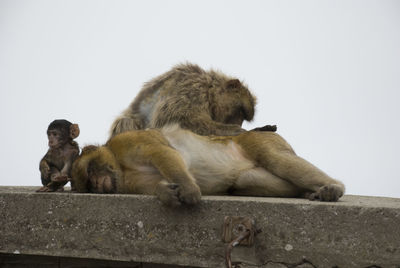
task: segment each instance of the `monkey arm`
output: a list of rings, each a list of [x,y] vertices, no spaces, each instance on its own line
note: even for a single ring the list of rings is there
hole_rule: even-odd
[[[76,159],[79,153],[79,149],[77,144],[68,145],[68,144],[63,147],[63,152],[60,152],[62,159],[63,166],[60,170],[54,167],[51,169],[49,181],[46,185],[48,191],[54,191],[63,190],[63,186],[69,182],[70,178],[70,173],[72,166],[73,161]]]
[[[148,148],[149,153],[147,156],[151,163],[169,183],[177,184],[179,196],[179,200],[187,204],[195,204],[199,202],[201,197],[200,189],[192,175],[190,174],[184,161],[179,153],[174,149],[168,146],[154,146],[154,148]]]
[[[227,124],[221,123],[211,120],[206,121],[204,118],[200,120],[195,120],[188,124],[183,122],[181,125],[182,128],[191,129],[195,128],[196,126],[199,127],[200,131],[198,134],[203,135],[230,136],[234,136],[237,135],[246,131],[246,130],[242,128],[238,125],[232,124]],[[277,125],[265,125],[265,126],[252,129],[251,131],[258,131],[277,132]],[[212,133],[210,135],[210,129]]]
[[[179,188],[177,184],[169,183],[157,173],[150,172],[147,176],[144,170],[150,170],[145,167],[140,169],[135,161],[136,157],[125,155],[129,152],[132,153],[137,148],[129,146],[128,151],[120,150],[111,142],[113,148],[118,157],[123,157],[126,162],[123,163],[129,166],[125,166],[123,175],[114,153],[106,146],[87,146],[82,150],[82,154],[74,161],[71,172],[72,176],[71,184],[77,192],[113,193],[114,192],[122,193],[149,194],[156,195],[160,201],[169,206],[179,206],[181,203],[179,199]]]
[[[203,116],[193,116],[193,118],[189,120],[179,120],[180,126],[185,129],[188,129],[198,134],[203,135],[229,136],[234,136],[246,131],[240,125],[232,124],[227,124],[214,121],[211,118]]]
[[[252,131],[267,131],[276,132],[277,130],[277,126],[275,125],[266,125],[262,127],[258,127],[251,130]]]
[[[50,167],[46,159],[46,156],[42,158],[39,165],[39,169],[41,173],[41,177],[42,185],[47,185],[50,181]]]
[[[69,160],[65,162],[63,167],[61,171],[60,172],[60,176],[64,177],[68,177],[72,166],[72,162],[73,161]]]
[[[63,164],[64,164],[60,171],[60,176],[64,177],[69,178],[73,162],[76,160],[79,155],[79,147],[77,143],[76,142],[72,142],[65,145],[63,149],[64,156],[63,157]]]
[[[134,167],[144,167],[148,166],[153,167],[159,172],[161,180],[165,180],[169,183],[174,183],[178,185],[179,189],[179,197],[182,202],[189,204],[193,204],[199,202],[201,195],[200,190],[191,174],[190,174],[184,161],[178,152],[170,146],[168,142],[159,130],[150,130],[146,131],[136,131],[123,133],[114,137],[106,144],[115,157],[117,162],[126,169],[132,169],[129,173],[125,171],[125,181],[135,181],[136,185],[149,184],[148,180],[143,182],[146,177],[144,171],[139,171],[142,169]]]

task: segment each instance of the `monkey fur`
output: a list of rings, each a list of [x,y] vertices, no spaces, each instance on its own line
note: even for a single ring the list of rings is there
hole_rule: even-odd
[[[175,124],[158,129],[154,129],[130,131],[114,136],[103,146],[91,146],[83,152],[73,164],[72,177],[77,192],[143,194],[156,195],[164,204],[174,206],[182,204],[194,205],[200,201],[202,195],[222,195],[227,194],[253,196],[276,197],[304,197],[312,200],[331,201],[337,201],[344,193],[345,189],[342,183],[330,177],[319,169],[297,155],[286,141],[276,133],[251,131],[242,133],[236,136],[201,136],[184,129]]]
[[[73,162],[79,155],[79,148],[78,143],[72,140],[78,137],[80,132],[78,124],[73,124],[66,120],[60,119],[62,120],[54,120],[48,127],[47,131],[49,148],[47,152],[40,162],[39,167],[41,174],[41,179],[43,186],[37,192],[46,192],[63,191],[63,186],[70,180],[71,174],[70,174]]]
[[[196,65],[188,63],[178,65],[167,72],[147,82],[128,108],[115,120],[111,127],[110,132],[111,137],[125,131],[150,128],[160,128],[168,124],[177,123],[184,129],[188,129],[200,135],[217,135],[221,136],[236,135],[244,131],[241,127],[243,120],[251,121],[254,116],[256,99],[250,92],[246,86],[237,79],[214,70],[206,71]],[[264,131],[273,131],[265,128]]]

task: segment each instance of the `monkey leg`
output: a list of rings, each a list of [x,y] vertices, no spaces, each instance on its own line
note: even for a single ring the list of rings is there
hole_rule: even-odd
[[[51,181],[51,182],[37,190],[36,192],[62,192],[64,191],[64,187],[57,182]]]
[[[345,189],[342,183],[332,178],[316,167],[307,161],[293,153],[287,152],[273,151],[266,154],[265,159],[265,165],[269,171],[299,187],[311,192],[313,193],[309,196],[311,200],[318,199],[322,201],[337,201],[344,193]]]
[[[269,172],[263,168],[253,168],[240,172],[239,177],[234,184],[232,194],[237,195],[255,196],[276,197],[298,197],[301,193],[301,189],[293,184],[280,178]]]
[[[337,201],[343,194],[345,189],[342,183],[330,177],[322,171],[307,161],[297,156],[289,144],[281,137],[277,134],[272,132],[258,132],[250,131],[233,138],[233,140],[239,144],[246,153],[250,159],[273,174],[302,189],[304,193],[312,193],[309,195],[311,199],[318,199],[322,201]]]
[[[179,152],[172,148],[168,146],[157,146],[157,148],[153,148],[151,156],[151,162],[155,168],[157,168],[161,175],[165,178],[167,182],[172,183],[178,184],[178,188],[179,200],[184,203],[191,205],[195,204],[199,202],[201,198],[201,194],[200,189],[195,180],[188,170],[186,164],[182,158]]]
[[[40,188],[37,192],[56,192],[54,191],[60,192],[64,191],[64,187],[63,186],[68,182],[68,178],[65,176],[61,175],[60,171],[57,168],[53,167],[50,170],[50,174],[48,179],[48,183],[44,186]]]
[[[54,192],[54,191],[58,192],[62,192],[64,191],[64,187],[63,187],[68,181],[68,177],[64,175],[59,175],[61,176],[56,176],[52,178],[51,182],[46,185],[46,187],[49,189],[46,191],[50,192]]]

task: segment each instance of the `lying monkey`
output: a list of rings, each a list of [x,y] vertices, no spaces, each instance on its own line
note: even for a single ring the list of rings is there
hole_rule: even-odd
[[[103,146],[90,146],[83,149],[82,153],[74,163],[72,170],[73,183],[78,192],[147,194],[155,195],[165,204],[174,206],[182,203],[192,205],[198,203],[202,195],[222,195],[226,194],[254,196],[277,197],[306,197],[312,200],[331,201],[336,201],[344,194],[345,188],[342,183],[332,178],[305,160],[297,156],[289,144],[280,136],[276,133],[251,131],[242,133],[236,136],[200,136],[189,131],[182,129],[177,125],[171,125],[160,129],[138,130],[121,133],[113,137]]]

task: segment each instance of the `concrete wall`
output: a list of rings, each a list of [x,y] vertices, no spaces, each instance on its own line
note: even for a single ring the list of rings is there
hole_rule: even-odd
[[[374,197],[346,196],[336,203],[326,203],[297,199],[262,198],[225,196],[219,197],[203,197],[202,203],[195,207],[167,208],[152,196],[75,194],[67,193],[35,193],[35,187],[0,187],[0,254],[0,261],[4,265],[16,256],[26,257],[30,255],[70,259],[78,258],[118,262],[132,262],[131,267],[147,267],[146,264],[170,264],[164,267],[190,266],[195,267],[224,267],[224,252],[226,244],[222,240],[222,233],[225,216],[241,216],[248,217],[255,221],[256,228],[262,231],[255,237],[253,246],[241,246],[234,248],[232,256],[233,263],[240,263],[242,268],[251,267],[277,268],[296,267],[300,268],[321,267],[400,267],[400,199]],[[115,263],[115,267],[123,267],[123,263]]]

